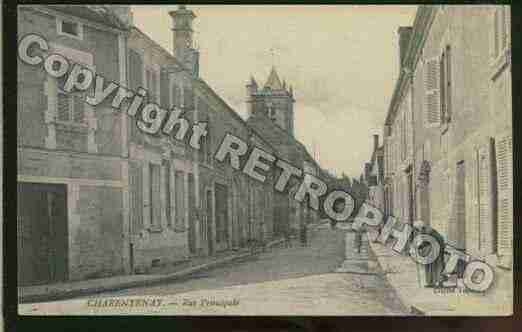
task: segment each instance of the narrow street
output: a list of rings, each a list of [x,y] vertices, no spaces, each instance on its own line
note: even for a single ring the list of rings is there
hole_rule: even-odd
[[[240,315],[244,312],[254,312],[260,303],[264,303],[263,314],[270,315],[300,314],[305,315],[391,315],[406,313],[405,309],[397,298],[394,292],[379,274],[372,273],[335,273],[336,269],[347,264],[345,251],[350,245],[345,243],[346,231],[338,229],[334,230],[324,227],[311,232],[311,244],[304,248],[294,241],[292,248],[275,248],[254,257],[195,274],[185,280],[179,280],[171,283],[104,293],[92,297],[48,303],[21,305],[21,311],[29,310],[33,314],[43,311],[48,313],[66,308],[67,313],[82,313],[113,314],[126,312],[166,314],[231,314]],[[84,304],[90,299],[153,298],[161,296],[164,300],[161,308],[88,307]],[[212,300],[229,302],[238,301],[237,305],[226,306],[202,304]]]

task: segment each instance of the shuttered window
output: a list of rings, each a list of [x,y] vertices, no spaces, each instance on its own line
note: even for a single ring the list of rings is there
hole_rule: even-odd
[[[143,61],[140,54],[135,51],[131,49],[129,52],[129,85],[132,90],[137,91],[139,87],[143,87]]]
[[[168,226],[172,226],[171,207],[172,209],[171,202],[171,177],[170,162],[167,160],[165,160],[163,165],[164,169],[164,181],[165,203],[165,208],[167,224]]]
[[[425,95],[425,108],[424,121],[425,127],[434,127],[439,126],[441,121],[440,116],[440,90],[439,92],[440,84],[440,72],[439,59],[436,57],[426,61],[424,73]]]
[[[191,87],[184,87],[183,91],[184,107],[188,110],[192,110],[194,107],[194,95],[193,91]]]
[[[176,84],[175,83],[172,85],[171,98],[171,107],[175,106],[179,107],[183,106],[181,104],[181,91],[180,87]]]
[[[57,117],[59,121],[70,121],[70,99],[68,95],[64,93],[58,93],[58,104]]]
[[[440,65],[440,102],[441,122],[446,123],[450,121],[451,115],[451,50],[450,46],[447,46],[442,53],[439,65]]]
[[[130,167],[129,172],[130,176],[129,179],[131,191],[131,202],[132,224],[132,234],[138,234],[143,228],[143,179],[141,166],[138,164],[130,161]]]
[[[149,166],[149,184],[150,186],[149,191],[150,219],[150,225],[155,226],[161,225],[161,198],[160,194],[161,172],[161,166],[156,164],[151,163]]]
[[[513,227],[513,202],[512,183],[513,179],[512,166],[512,139],[511,135],[505,135],[496,138],[495,143],[497,174],[498,220],[498,246],[497,250],[500,255],[512,255]]]
[[[493,34],[492,53],[494,60],[501,56],[503,52],[507,46],[508,34],[507,25],[507,10],[506,6],[499,6],[494,10],[493,17]]]
[[[148,98],[149,102],[157,102],[158,91],[157,86],[157,77],[156,72],[152,69],[147,69],[146,72],[146,82],[148,93]]]
[[[477,162],[477,176],[476,181],[477,185],[477,189],[476,193],[477,197],[478,221],[478,233],[479,237],[478,242],[478,248],[480,253],[484,255],[490,254],[494,252],[494,239],[496,236],[494,233],[494,222],[493,207],[495,196],[495,192],[493,186],[493,178],[492,174],[493,168],[492,150],[493,146],[492,141],[489,142],[479,147],[476,152]]]
[[[185,224],[185,206],[184,173],[181,171],[175,171],[175,209],[176,227],[183,228]]]
[[[85,108],[84,101],[81,95],[75,94],[67,94],[60,91],[57,96],[57,121],[76,123],[85,123]]]

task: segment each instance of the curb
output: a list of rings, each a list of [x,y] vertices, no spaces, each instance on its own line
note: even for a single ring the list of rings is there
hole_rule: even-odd
[[[165,275],[157,275],[148,279],[124,282],[117,284],[108,286],[88,287],[77,289],[53,292],[42,294],[23,295],[18,297],[18,304],[27,303],[62,300],[82,296],[91,295],[106,292],[153,285],[184,278],[189,276],[197,272],[207,270],[229,262],[243,258],[254,256],[249,252],[233,255],[207,263],[192,267]],[[271,241],[267,245],[268,248],[272,247],[284,242],[284,238]]]
[[[410,303],[406,303],[399,294],[396,288],[390,281],[383,269],[379,259],[375,253],[372,246],[373,242],[368,239],[368,249],[375,258],[375,260],[377,267],[376,267],[379,271],[378,275],[382,276],[385,280],[388,285],[392,288],[396,295],[398,300],[400,301],[405,308],[409,310],[409,316],[426,316],[426,313],[422,310],[419,309],[414,305]]]
[[[144,280],[140,280],[125,282],[119,284],[107,286],[89,287],[78,289],[54,292],[55,293],[38,294],[22,296],[18,297],[18,304],[33,302],[56,301],[82,296],[91,295],[106,292],[138,287],[149,286],[169,281],[180,279],[191,275],[197,272],[209,269],[239,259],[252,256],[249,252],[237,255],[231,256],[208,263],[192,267],[166,275],[161,275]]]

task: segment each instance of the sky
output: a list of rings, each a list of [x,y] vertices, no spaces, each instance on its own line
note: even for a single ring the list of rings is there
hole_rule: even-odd
[[[194,21],[195,41],[200,53],[200,75],[240,116],[245,117],[246,84],[252,74],[260,86],[264,86],[272,65],[276,68],[280,78],[294,89],[295,136],[313,153],[318,157],[320,165],[338,175],[343,173],[358,178],[371,155],[373,146],[373,134],[379,134],[382,144],[382,129],[387,110],[399,71],[398,27],[412,25],[416,10],[416,6],[350,6],[346,5],[284,6],[252,6],[209,5],[205,6],[188,6],[197,16]],[[166,49],[172,53],[172,38],[170,10],[175,10],[177,6],[132,6],[135,25]]]

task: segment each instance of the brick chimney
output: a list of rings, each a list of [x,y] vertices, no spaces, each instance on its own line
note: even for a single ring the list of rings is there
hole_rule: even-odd
[[[399,63],[401,70],[404,64],[404,61],[411,37],[413,28],[410,26],[403,26],[398,28],[399,42],[399,59],[400,63]]]

